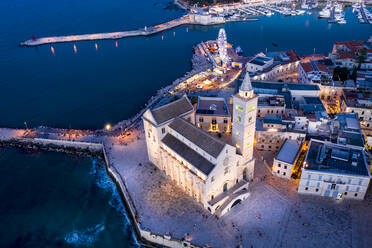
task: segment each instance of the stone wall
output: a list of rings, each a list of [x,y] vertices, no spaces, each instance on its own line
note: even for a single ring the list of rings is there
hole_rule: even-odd
[[[125,182],[114,166],[111,166],[110,160],[106,153],[104,145],[99,143],[79,142],[75,141],[57,140],[50,139],[30,138],[8,137],[0,136],[0,144],[19,147],[27,147],[35,149],[42,149],[69,152],[79,152],[91,155],[95,155],[99,154],[105,161],[107,173],[116,185],[127,213],[132,225],[139,243],[145,246],[152,247],[169,247],[174,248],[195,247],[201,247],[188,242],[173,238],[169,236],[150,232],[142,229],[137,221],[138,213],[133,200],[131,197]]]

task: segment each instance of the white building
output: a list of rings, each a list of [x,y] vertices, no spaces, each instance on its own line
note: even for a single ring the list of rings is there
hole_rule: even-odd
[[[301,141],[297,140],[286,140],[282,147],[281,148],[278,154],[274,159],[272,170],[272,174],[275,176],[282,177],[280,178],[290,179],[293,167],[294,166],[299,155],[301,150]]]
[[[247,62],[246,67],[247,72],[260,72],[262,71],[273,64],[274,59],[269,57],[258,55],[257,54],[254,58]]]
[[[146,111],[143,116],[147,147],[150,162],[166,173],[175,183],[212,213],[220,216],[224,214],[237,204],[248,196],[248,182],[253,176],[254,167],[253,150],[253,145],[257,99],[254,95],[248,75],[238,93],[234,97],[234,110],[236,121],[233,128],[232,144],[228,144],[217,138],[193,124],[194,109],[186,95],[176,101],[155,109]]]
[[[339,198],[364,199],[370,180],[370,174],[363,148],[352,146],[336,144],[325,141],[311,139],[302,171],[298,192],[304,194],[308,194],[331,197],[341,199]]]
[[[343,93],[341,105],[341,110],[348,113],[354,113],[358,114],[359,121],[363,129],[372,129],[372,92],[368,91],[347,90],[345,89]]]
[[[309,61],[311,62],[301,63],[298,67],[298,82],[303,84],[312,83],[324,84],[328,84],[332,82],[332,76],[328,69],[325,65],[320,63],[316,61]]]
[[[372,69],[372,56],[370,47],[367,43],[363,42],[349,41],[345,41],[341,42],[335,42],[333,46],[332,53],[329,54],[329,56],[337,66],[343,67],[347,67],[348,69],[352,69],[359,66],[358,55],[364,51],[366,56],[364,62],[360,64],[360,69],[365,69],[367,70]]]
[[[264,81],[275,81],[282,80],[286,82],[291,81],[293,76],[297,71],[298,66],[300,62],[300,59],[294,50],[290,50],[285,52],[273,52],[267,53],[264,57],[268,58],[266,63],[262,66],[259,60],[258,64],[254,62],[258,60],[252,59],[253,63],[246,65],[247,72],[248,71],[255,74],[252,77],[253,80]]]

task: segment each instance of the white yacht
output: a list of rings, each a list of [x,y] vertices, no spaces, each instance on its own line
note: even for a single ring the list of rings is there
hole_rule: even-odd
[[[336,3],[334,7],[335,9],[335,13],[342,13],[343,12],[343,8],[342,4]]]
[[[319,18],[329,18],[331,13],[330,9],[328,8],[327,8],[323,9],[323,10],[319,12]]]
[[[303,15],[305,12],[305,10],[297,10],[297,15]]]
[[[345,19],[341,19],[343,20],[338,21],[338,24],[346,24],[346,20]]]
[[[309,6],[306,2],[305,0],[301,5],[301,8],[304,9],[309,9]]]

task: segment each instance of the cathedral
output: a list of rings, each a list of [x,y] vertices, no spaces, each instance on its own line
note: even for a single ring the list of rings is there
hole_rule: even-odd
[[[180,187],[213,214],[220,216],[226,213],[235,205],[239,203],[248,196],[248,184],[253,175],[255,161],[253,157],[254,140],[257,105],[257,98],[254,94],[248,73],[247,73],[237,94],[233,96],[233,109],[231,119],[229,123],[231,132],[225,134],[224,138],[219,137],[195,125],[196,121],[196,111],[186,95],[175,101],[154,109],[145,111],[143,118],[149,161],[163,171]],[[217,107],[213,106],[207,114],[212,114]]]

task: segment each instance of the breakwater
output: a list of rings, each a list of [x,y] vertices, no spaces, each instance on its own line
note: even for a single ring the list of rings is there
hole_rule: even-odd
[[[157,25],[136,30],[128,31],[114,32],[104,33],[86,34],[76,35],[58,36],[48,37],[34,38],[20,43],[19,46],[38,46],[48,44],[83,41],[102,40],[106,40],[110,39],[113,40],[125,38],[129,37],[142,36],[148,36],[174,28],[183,25],[191,24],[208,25],[212,25],[225,23],[225,20],[220,19],[211,17],[207,20],[202,20],[200,16],[196,14],[187,14],[177,19],[173,20]]]

